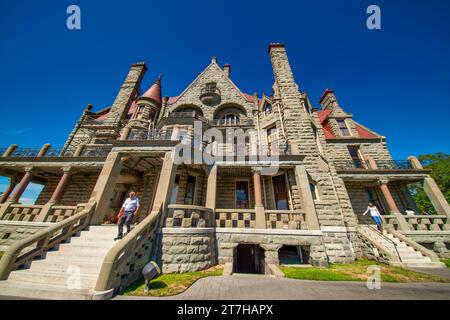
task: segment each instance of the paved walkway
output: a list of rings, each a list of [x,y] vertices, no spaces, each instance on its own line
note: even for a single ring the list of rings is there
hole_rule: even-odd
[[[450,300],[450,283],[421,283],[407,284],[381,283],[381,290],[369,290],[364,282],[348,282],[308,281],[257,275],[234,275],[232,276],[224,276],[203,278],[198,281],[186,291],[176,296],[159,298],[149,297],[130,297],[118,296],[114,298],[118,300],[129,299],[157,299],[206,300],[210,299],[219,300],[316,300],[339,299],[374,299],[441,300]]]
[[[424,273],[435,276],[445,279],[450,280],[450,268],[410,268],[411,270],[419,272]]]

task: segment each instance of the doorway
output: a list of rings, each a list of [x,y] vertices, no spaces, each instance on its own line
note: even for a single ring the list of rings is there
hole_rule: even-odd
[[[272,178],[274,194],[276,211],[277,210],[289,210],[288,199],[288,195],[285,177],[284,175],[279,175]]]
[[[239,244],[236,249],[235,253],[234,266],[234,272],[238,273],[257,274],[264,274],[264,250],[259,245],[251,244]]]

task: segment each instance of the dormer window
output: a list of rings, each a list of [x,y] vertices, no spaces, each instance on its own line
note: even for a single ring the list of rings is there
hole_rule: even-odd
[[[270,103],[266,102],[264,106],[264,113],[266,116],[272,114],[272,105]]]
[[[345,120],[341,119],[342,120],[337,120],[338,125],[340,132],[342,136],[351,136],[349,129]]]

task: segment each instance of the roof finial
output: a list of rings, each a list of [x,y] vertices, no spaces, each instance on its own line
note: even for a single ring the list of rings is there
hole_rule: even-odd
[[[212,56],[211,59],[211,63],[214,63],[212,62],[217,63],[217,56]]]

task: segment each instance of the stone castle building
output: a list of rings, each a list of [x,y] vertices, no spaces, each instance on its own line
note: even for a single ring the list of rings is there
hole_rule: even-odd
[[[81,287],[73,290],[73,297],[105,297],[136,280],[142,267],[152,259],[158,262],[164,273],[196,271],[220,264],[225,264],[225,273],[252,272],[280,275],[279,264],[308,264],[325,267],[330,263],[349,263],[363,257],[404,266],[425,266],[440,267],[439,257],[447,257],[450,239],[449,206],[436,184],[416,158],[393,160],[386,145],[386,138],[359,123],[339,104],[333,91],[327,88],[319,100],[320,108],[315,107],[306,93],[300,91],[290,67],[284,44],[271,44],[268,49],[274,75],[273,94],[269,96],[243,93],[232,80],[230,65],[219,66],[216,57],[177,97],[162,97],[163,83],[161,76],[147,91],[141,91],[141,82],[147,69],[145,62],[132,65],[112,105],[99,111],[86,108],[62,149],[53,149],[48,144],[38,150],[23,148],[13,145],[3,150],[0,159],[0,174],[10,178],[11,183],[0,199],[0,251],[5,251],[0,266],[0,293],[13,291],[19,295],[26,295],[17,288],[17,283],[32,289],[35,282],[52,282],[53,287],[36,291],[49,297],[58,297],[63,291],[67,261],[80,265],[82,273]],[[116,227],[111,226],[127,194],[131,190],[137,191],[141,204],[134,229],[120,242],[113,242]],[[407,185],[422,182],[438,214],[426,215],[420,213],[409,193]],[[374,202],[383,215],[386,231],[382,235],[372,228],[369,215],[363,216],[369,201]],[[44,188],[33,206],[20,204],[20,198],[30,182],[43,184]],[[211,156],[213,161],[197,160],[189,152]],[[227,134],[236,131],[244,134],[243,140]],[[176,161],[181,155],[189,161]],[[404,213],[408,209],[415,211],[414,215]]]

